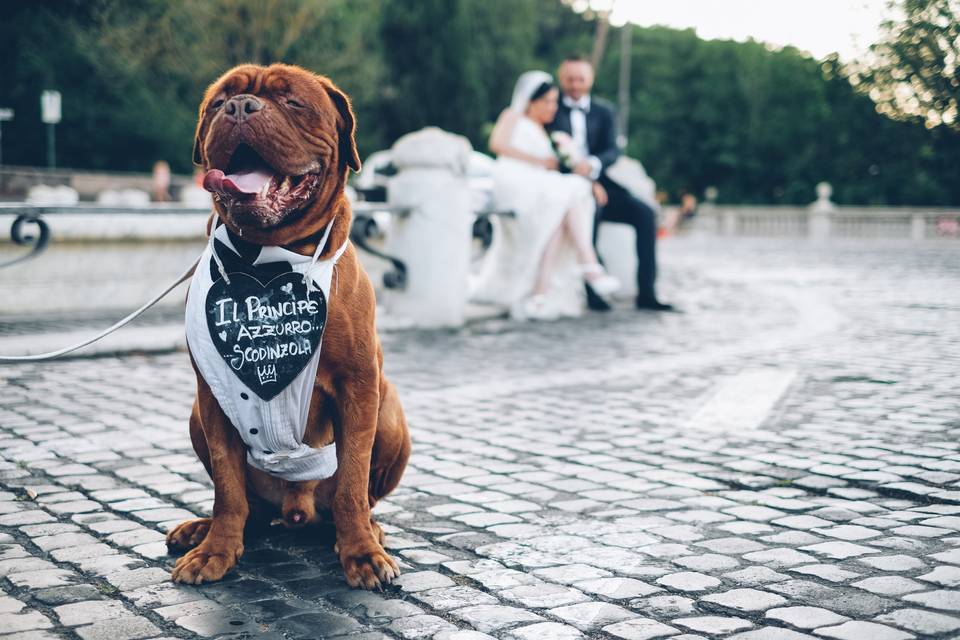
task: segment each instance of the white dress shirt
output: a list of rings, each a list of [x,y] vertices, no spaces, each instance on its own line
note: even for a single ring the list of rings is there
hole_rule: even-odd
[[[597,156],[590,154],[588,141],[586,115],[591,107],[591,100],[590,95],[583,95],[578,101],[566,96],[562,97],[564,104],[570,108],[571,136],[579,148],[582,156],[591,166],[591,172],[589,176],[592,180],[598,179],[602,170],[602,164]]]

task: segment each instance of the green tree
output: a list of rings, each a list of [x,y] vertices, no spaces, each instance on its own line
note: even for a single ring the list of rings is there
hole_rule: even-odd
[[[900,18],[883,22],[883,39],[871,47],[871,59],[860,65],[853,80],[867,90],[881,112],[893,117],[920,117],[931,127],[943,124],[960,131],[960,113],[957,108],[960,101],[960,0],[891,0],[888,5]]]

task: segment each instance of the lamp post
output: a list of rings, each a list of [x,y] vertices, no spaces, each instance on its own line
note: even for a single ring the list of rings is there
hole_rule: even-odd
[[[618,95],[618,115],[619,119],[618,128],[618,144],[622,150],[627,146],[630,102],[631,64],[632,53],[631,49],[633,26],[628,20],[621,28],[619,80]]]
[[[56,165],[55,126],[61,119],[61,95],[59,91],[51,90],[44,90],[41,95],[41,119],[47,126],[47,164],[49,169],[54,169]]]
[[[2,127],[2,122],[9,121],[13,120],[14,116],[14,110],[9,108],[0,108],[0,127]],[[0,166],[2,166],[2,128],[0,128]]]

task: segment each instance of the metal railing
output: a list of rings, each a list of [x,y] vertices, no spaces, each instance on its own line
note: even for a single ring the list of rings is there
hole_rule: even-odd
[[[28,247],[26,253],[0,263],[0,268],[11,266],[39,256],[49,246],[53,233],[43,216],[52,216],[77,214],[102,215],[141,214],[147,216],[158,214],[204,215],[210,212],[209,207],[190,207],[174,203],[154,203],[147,207],[107,206],[92,204],[62,205],[34,205],[23,203],[0,203],[0,214],[8,213],[15,216],[11,224],[10,237],[15,245]],[[404,289],[407,283],[408,271],[405,262],[397,256],[390,255],[373,245],[372,241],[382,239],[385,234],[374,214],[384,213],[401,219],[413,214],[412,208],[395,206],[387,203],[360,201],[352,205],[353,220],[350,232],[351,240],[362,250],[389,263],[392,267],[382,275],[384,287],[391,289]],[[507,218],[514,217],[514,212],[490,209],[477,212],[473,227],[473,237],[479,240],[485,250],[492,242],[494,231],[491,217],[498,216]],[[36,233],[25,232],[31,225],[36,227]]]

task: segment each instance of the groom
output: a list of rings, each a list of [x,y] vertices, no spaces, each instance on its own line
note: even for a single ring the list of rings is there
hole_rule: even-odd
[[[597,227],[601,221],[621,222],[633,226],[636,231],[636,249],[638,260],[636,308],[645,310],[672,311],[674,306],[658,301],[655,291],[656,269],[656,256],[655,252],[657,224],[655,211],[606,176],[606,169],[616,161],[620,154],[618,145],[614,112],[608,103],[592,98],[590,94],[594,78],[592,64],[580,57],[569,57],[562,62],[558,74],[563,96],[554,120],[548,128],[552,131],[563,131],[570,134],[583,151],[584,159],[571,171],[597,182],[602,189],[598,195],[598,213],[594,228],[594,241],[596,241]],[[610,308],[604,301],[591,293],[588,287],[588,305],[595,310],[606,310]]]

